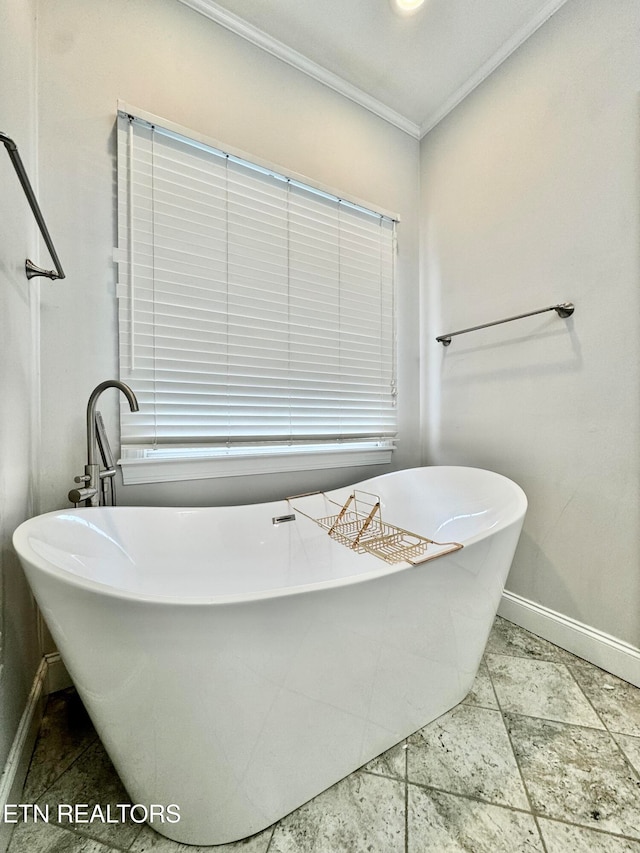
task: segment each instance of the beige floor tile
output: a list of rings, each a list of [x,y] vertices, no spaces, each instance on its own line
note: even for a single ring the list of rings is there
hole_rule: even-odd
[[[502,655],[489,654],[487,658],[487,664],[502,711],[509,711],[521,714],[596,728],[604,728],[602,723],[578,686],[566,666],[555,662],[529,659],[518,659]]]
[[[640,689],[586,662],[576,662],[569,667],[580,686],[599,714],[608,728],[615,732],[640,737]]]
[[[354,773],[281,820],[275,829],[269,853],[405,853],[405,785],[401,782],[366,773]]]
[[[16,825],[8,853],[111,853],[112,848],[104,844],[70,831],[59,828],[53,824],[41,823],[23,823]]]
[[[582,660],[572,654],[549,642],[500,617],[496,618],[486,646],[486,654],[500,654],[512,656],[554,661],[561,663],[569,663]]]
[[[67,689],[56,693],[49,697],[35,749],[33,754],[22,797],[22,802],[33,803],[42,795],[97,738],[95,730],[75,690]]]
[[[640,787],[637,777],[610,735],[604,731],[507,713],[506,721],[522,773],[534,810],[541,815],[640,839]]]
[[[527,809],[528,803],[501,714],[497,711],[466,705],[459,705],[409,738],[408,765],[408,781],[458,794],[472,796],[492,802]]]
[[[51,809],[56,808],[58,804],[88,804],[89,810],[95,805],[105,806],[110,805],[114,816],[119,816],[116,805],[130,803],[131,801],[100,741],[95,741],[48,790],[44,796],[39,800],[39,804],[47,804]],[[141,825],[127,819],[123,822],[109,823],[97,820],[87,824],[73,824],[61,821],[61,825],[71,829],[85,830],[106,844],[112,844],[126,849],[135,839],[141,830]]]
[[[420,789],[410,784],[408,804],[408,853],[502,853],[545,853],[533,817],[528,814],[435,791]]]

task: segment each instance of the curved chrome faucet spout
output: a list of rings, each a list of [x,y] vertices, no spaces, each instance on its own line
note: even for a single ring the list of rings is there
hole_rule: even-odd
[[[129,403],[131,412],[139,411],[139,407],[137,399],[134,393],[130,387],[124,383],[117,380],[106,380],[98,385],[92,392],[89,398],[87,409],[87,453],[88,465],[95,465],[97,444],[96,437],[96,409],[97,401],[102,392],[108,388],[113,387],[119,389],[126,397]]]
[[[75,478],[76,483],[82,484],[81,488],[73,489],[69,492],[69,500],[76,505],[83,503],[90,506],[99,506],[101,481],[108,477],[111,484],[111,503],[115,505],[115,488],[113,481],[116,470],[101,419],[100,424],[101,434],[98,436],[96,404],[98,399],[104,390],[111,387],[116,388],[124,394],[128,401],[132,412],[139,411],[138,401],[132,389],[127,385],[117,380],[106,380],[98,385],[91,393],[87,407],[87,463],[84,469],[84,475]],[[105,464],[105,469],[101,471],[100,465],[97,461],[98,449],[98,437],[100,438],[103,457],[107,457],[111,460]],[[103,494],[103,502],[106,502],[106,495]]]

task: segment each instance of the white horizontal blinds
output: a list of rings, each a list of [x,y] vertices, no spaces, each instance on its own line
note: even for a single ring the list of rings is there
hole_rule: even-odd
[[[155,446],[165,444],[206,445],[277,441],[300,442],[388,437],[395,434],[393,281],[394,263],[394,223],[250,164],[138,121],[121,120],[119,158],[120,206],[120,249],[129,262],[120,280],[120,369],[139,396],[140,414],[122,413],[123,444]]]
[[[333,429],[343,436],[389,436],[395,434],[395,416],[393,390],[393,223],[346,207],[338,201],[316,197],[292,186],[289,199],[290,243],[289,247],[291,364],[290,373],[293,389],[292,428],[297,435],[309,435],[320,426],[329,435]]]

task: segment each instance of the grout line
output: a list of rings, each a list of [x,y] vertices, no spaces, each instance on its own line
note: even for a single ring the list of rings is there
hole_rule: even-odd
[[[533,819],[537,829],[544,853],[548,853],[548,849],[540,826],[538,815],[532,812]]]
[[[409,785],[422,790],[435,792],[467,800],[524,815],[529,815],[536,819],[541,818],[565,825],[595,832],[607,836],[612,836],[632,841],[636,843],[640,842],[640,836],[636,837],[606,830],[602,828],[583,823],[577,823],[561,818],[542,813],[536,810],[529,810],[506,804],[484,799],[470,794],[463,794],[435,786],[428,785],[416,782],[408,782]],[[542,841],[544,847],[544,838]]]
[[[493,806],[520,814],[533,816],[534,814],[532,810],[490,800],[471,794],[464,794],[436,786],[418,782],[410,781],[408,785],[427,791],[433,791],[439,793],[472,801],[484,805]]]
[[[403,744],[405,756],[404,767],[404,780],[405,818],[405,853],[409,853],[409,808],[408,765],[409,743],[408,744],[408,737]]]
[[[497,703],[501,718],[508,740],[512,753],[521,781],[529,807],[529,811],[533,818],[544,853],[548,853],[546,845],[536,815],[535,815],[530,793],[519,761],[516,752],[509,728],[506,722],[503,709],[494,682],[488,663],[487,670],[490,683]]]
[[[46,825],[51,825],[72,836],[96,842],[103,846],[108,853],[112,851],[118,851],[118,853],[127,853],[138,836],[126,847],[122,846],[117,842],[108,841],[96,835],[93,835],[80,829],[70,829],[66,826],[52,820]]]
[[[502,652],[485,652],[482,658],[486,661],[487,654],[508,657],[518,660],[532,660],[553,663],[563,667],[569,672],[571,679],[575,682],[583,696],[594,712],[599,721],[602,723],[603,729],[595,729],[595,727],[576,723],[565,723],[568,725],[574,725],[578,727],[592,729],[598,731],[606,730],[615,740],[615,734],[627,735],[631,737],[636,736],[623,732],[619,732],[607,724],[606,720],[598,710],[587,694],[573,671],[573,667],[578,666],[584,666],[622,681],[626,686],[630,683],[579,656],[569,652],[554,644],[550,644],[561,651],[564,651],[574,659],[570,661],[561,661],[531,656],[510,654]],[[520,713],[519,715],[530,717],[534,719],[547,720],[564,723],[564,721]],[[534,637],[538,636],[517,625],[519,631],[529,634]],[[633,685],[629,685],[636,690],[640,693],[640,689]],[[518,714],[520,712],[508,711],[508,713]],[[508,621],[502,617],[497,617]]]
[[[90,742],[71,762],[69,765],[64,768],[34,800],[37,805],[42,799],[57,783],[76,763],[80,758],[84,756],[87,751],[99,740],[97,732],[95,736]]]
[[[132,840],[126,848],[127,853],[130,851],[133,846],[137,843],[145,828],[149,826],[146,823],[139,826],[139,830]],[[179,842],[172,842],[177,844]],[[153,831],[153,827],[148,827],[151,828]]]
[[[584,724],[535,715],[525,713],[521,711],[515,711],[507,708],[503,710],[500,709],[501,713],[525,718],[559,725],[588,730],[588,731],[597,732],[608,734],[612,734],[608,729],[591,726]]]
[[[59,823],[51,819],[47,824],[55,826],[61,830],[69,833],[74,836],[79,836],[100,843],[105,847],[126,853],[132,845],[137,840],[140,833],[146,824],[138,825],[139,832],[135,836],[129,844],[125,847],[118,841],[107,840],[97,834],[93,834],[82,826],[81,828],[71,828],[67,825]],[[118,824],[118,826],[125,826],[129,827],[131,824]]]
[[[622,839],[633,842],[637,845],[640,841],[640,836],[632,836],[605,830],[601,828],[584,824],[571,822],[562,818],[555,817],[540,814],[535,817],[543,818],[552,822],[572,827],[574,827],[597,833],[601,835],[618,839]]]
[[[391,781],[398,782],[402,782],[407,781],[405,777],[392,776],[384,773],[370,770],[366,770],[362,768],[344,778],[348,778],[352,775],[354,775],[357,773],[362,773],[375,776],[381,778],[387,779]]]
[[[91,740],[81,752],[62,770],[58,774],[33,800],[36,805],[60,779],[99,738],[97,732],[93,728],[94,734]],[[37,739],[32,753],[23,788],[26,787],[33,764],[37,748],[41,738],[42,729],[44,722],[47,717],[47,708],[45,708]],[[40,763],[43,763],[41,759]]]
[[[601,715],[589,697],[572,670],[568,665],[567,667],[570,675],[585,699],[592,709],[602,724],[605,730],[611,735],[612,733],[607,724],[605,719]],[[593,665],[589,664],[595,668],[593,669],[599,669]]]
[[[608,725],[604,717],[600,714],[575,675],[569,666],[567,667],[571,676],[587,702],[589,704],[609,735],[615,747],[620,754],[624,762],[630,769],[634,777],[640,781],[640,771],[637,770],[618,743],[615,736],[617,734],[625,736],[624,732],[614,732]],[[588,664],[598,670],[599,668],[592,664]]]
[[[560,660],[544,656],[521,654],[514,654],[504,651],[485,651],[484,658],[488,656],[499,657],[506,657],[517,660],[525,660],[544,663],[551,663],[568,667],[577,663],[582,664],[588,662],[581,658],[574,656],[576,662]]]
[[[458,705],[453,707],[464,707],[479,708],[484,710],[493,711],[499,711],[499,708],[492,706],[474,702],[468,702],[465,700]]]
[[[640,780],[640,774],[635,768],[617,742],[613,733],[602,716],[587,695],[572,669],[573,665],[582,663],[599,670],[595,665],[576,656],[576,661],[568,663],[531,657],[525,658],[514,655],[503,655],[519,659],[542,660],[562,666],[568,671],[570,677],[575,683],[600,722],[604,728],[599,728],[573,723],[509,711],[512,715],[568,726],[607,733],[622,756],[625,763],[631,770],[634,776]],[[554,818],[536,812],[532,806],[531,811],[537,826],[543,846],[547,850],[538,819],[544,818],[571,826],[576,826],[606,835],[623,838],[637,842],[638,838],[610,832],[583,824],[574,823],[560,818]],[[487,665],[489,676],[503,719],[505,726],[528,799],[531,805],[529,792],[513,746],[513,742],[504,718],[504,711],[497,695],[489,666]]]
[[[270,837],[266,848],[265,849],[265,853],[269,853],[275,834],[275,832],[280,822],[279,820],[277,823],[272,826],[271,836]]]
[[[640,784],[640,769],[638,771],[617,741],[616,734],[623,736],[633,737],[635,736],[624,735],[624,733],[615,733],[608,731],[617,749],[620,753],[625,763],[630,769],[634,777],[638,780],[638,784]],[[636,739],[640,740],[640,738]]]

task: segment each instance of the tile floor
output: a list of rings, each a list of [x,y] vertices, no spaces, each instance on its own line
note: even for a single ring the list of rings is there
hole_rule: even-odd
[[[523,853],[640,853],[640,690],[504,620],[497,617],[474,688],[463,703],[265,831],[245,841],[213,848],[191,847],[166,840],[146,827],[130,823],[87,825],[86,829],[40,822],[18,823],[8,853],[185,853],[212,850],[228,853]],[[73,689],[50,696],[21,803],[126,803],[126,795]]]

